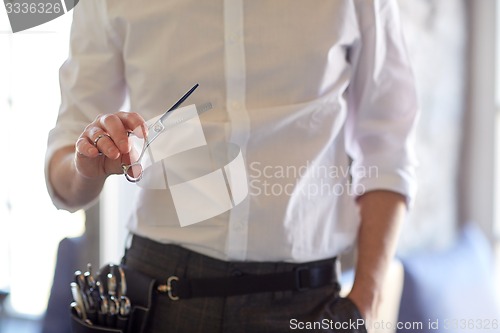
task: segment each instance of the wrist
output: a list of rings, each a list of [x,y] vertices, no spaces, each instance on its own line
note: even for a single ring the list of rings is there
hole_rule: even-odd
[[[365,320],[370,321],[375,318],[378,310],[378,306],[380,302],[380,292],[377,291],[376,288],[370,288],[362,286],[353,286],[352,290],[347,296],[356,306]]]

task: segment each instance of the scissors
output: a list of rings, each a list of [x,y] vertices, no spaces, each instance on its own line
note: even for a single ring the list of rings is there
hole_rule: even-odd
[[[129,164],[122,163],[121,167],[125,176],[128,181],[133,182],[137,182],[141,179],[143,174],[142,170],[141,161],[147,149],[151,144],[166,128],[164,123],[168,117],[172,114],[171,112],[179,107],[194,91],[200,84],[196,84],[189,90],[173,105],[155,122],[148,127],[148,133],[145,140],[142,150],[139,155],[136,162]],[[129,132],[129,136],[134,133]]]

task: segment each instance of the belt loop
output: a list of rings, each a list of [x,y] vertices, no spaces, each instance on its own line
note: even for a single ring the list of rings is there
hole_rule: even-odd
[[[310,285],[306,285],[304,277],[302,274],[303,272],[304,274],[309,272],[309,267],[307,266],[298,266],[294,269],[295,279],[295,287],[297,291],[305,291],[309,289],[310,289]]]

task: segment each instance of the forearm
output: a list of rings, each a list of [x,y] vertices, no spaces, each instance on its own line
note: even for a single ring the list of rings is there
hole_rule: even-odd
[[[356,275],[352,290],[349,296],[356,304],[364,315],[370,319],[376,313],[377,307],[380,302],[382,286],[389,266],[394,257],[400,226],[406,212],[406,204],[405,197],[397,193],[388,191],[373,191],[365,194],[358,199],[358,204],[360,209],[361,221],[358,237],[357,256]]]
[[[74,147],[66,147],[57,151],[53,156],[49,165],[49,180],[53,188],[55,193],[67,206],[75,208],[85,206],[98,196],[102,189],[106,178],[102,177],[92,179],[85,177],[78,172],[75,161],[75,151]]]

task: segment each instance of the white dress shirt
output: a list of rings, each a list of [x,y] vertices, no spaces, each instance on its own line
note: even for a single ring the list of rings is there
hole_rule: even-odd
[[[213,102],[214,109],[200,117],[207,141],[236,143],[241,149],[247,168],[249,194],[243,202],[227,212],[188,227],[180,227],[169,191],[141,189],[128,225],[132,232],[158,241],[178,244],[207,255],[225,260],[304,262],[336,256],[355,242],[359,219],[354,201],[357,195],[376,189],[386,189],[404,194],[410,202],[415,192],[414,170],[415,164],[411,144],[417,111],[417,101],[412,72],[403,41],[396,0],[322,0],[300,1],[238,0],[194,1],[85,0],[76,5],[71,36],[71,52],[60,71],[62,102],[56,127],[50,132],[47,154],[47,162],[57,149],[74,144],[85,127],[99,114],[119,111],[127,97],[132,110],[148,119],[161,113],[195,82],[201,86],[190,98],[189,103]],[[49,183],[49,189],[56,205],[67,209],[53,192]]]

